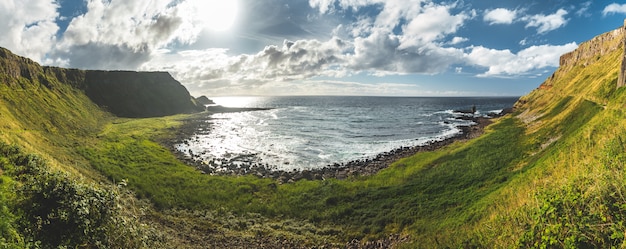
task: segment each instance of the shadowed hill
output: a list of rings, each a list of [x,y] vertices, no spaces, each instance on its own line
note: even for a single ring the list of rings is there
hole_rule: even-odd
[[[169,73],[163,72],[142,72],[120,71],[91,71],[86,71],[84,89],[87,96],[97,104],[112,112],[118,116],[127,117],[148,117],[172,115],[182,113],[190,113],[204,110],[204,108],[198,107],[184,86],[174,79]]]
[[[204,110],[203,106],[196,103],[195,99],[191,97],[186,88],[173,78],[169,73],[163,72],[104,71],[68,69],[53,67],[44,67],[45,71],[56,77],[59,81],[64,82],[80,89],[95,103],[119,117],[153,117],[196,112]]]

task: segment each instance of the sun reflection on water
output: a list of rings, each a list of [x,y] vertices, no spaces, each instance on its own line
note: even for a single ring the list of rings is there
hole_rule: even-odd
[[[218,105],[220,105],[226,107],[259,107],[259,103],[263,102],[263,97],[240,96],[235,96],[237,97],[216,97],[210,98]]]

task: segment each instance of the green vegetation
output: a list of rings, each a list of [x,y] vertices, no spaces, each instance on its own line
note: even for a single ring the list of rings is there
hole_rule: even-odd
[[[217,247],[244,245],[277,245],[286,240],[300,246],[329,245],[339,247],[354,239],[386,241],[393,245],[408,248],[495,248],[625,248],[626,188],[626,88],[615,89],[622,52],[621,48],[583,64],[562,67],[544,83],[547,87],[536,90],[521,99],[514,114],[496,120],[480,138],[455,143],[437,151],[420,153],[401,160],[375,175],[344,180],[301,181],[285,184],[252,176],[208,176],[179,161],[161,142],[169,140],[188,115],[141,119],[114,118],[102,111],[74,86],[57,81],[61,72],[45,72],[27,61],[20,66],[30,73],[19,77],[0,74],[5,84],[0,84],[0,175],[0,248],[46,247],[65,247]],[[21,67],[7,58],[0,60],[0,68]],[[80,78],[68,70],[62,78]],[[398,241],[388,241],[395,234]]]
[[[45,161],[35,155],[22,153],[21,148],[0,143],[0,168],[3,173],[0,197],[3,201],[0,207],[0,234],[2,238],[0,242],[0,248],[54,248],[58,247],[85,248],[100,248],[158,246],[156,237],[143,228],[136,226],[137,221],[129,220],[120,205],[122,201],[119,187],[103,186],[82,183],[68,175],[57,171],[50,171]]]

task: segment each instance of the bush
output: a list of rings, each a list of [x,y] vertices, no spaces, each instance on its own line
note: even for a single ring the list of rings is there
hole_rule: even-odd
[[[13,202],[3,202],[3,194],[7,191],[0,191],[0,247],[17,248],[24,247],[47,248],[134,248],[149,247],[147,240],[155,238],[149,234],[136,219],[124,212],[121,196],[121,186],[110,186],[89,184],[83,183],[64,173],[50,171],[44,160],[37,156],[23,153],[19,148],[0,143],[0,167],[17,182],[13,186],[15,194]]]
[[[24,185],[17,190],[21,198],[17,205],[24,213],[22,221],[22,228],[32,240],[38,240],[43,244],[55,247],[59,246],[97,248],[108,247],[107,238],[107,230],[110,226],[110,222],[117,211],[115,204],[115,195],[114,191],[96,188],[85,184],[78,184],[62,173],[52,173],[36,168],[30,168],[36,171],[21,175]]]

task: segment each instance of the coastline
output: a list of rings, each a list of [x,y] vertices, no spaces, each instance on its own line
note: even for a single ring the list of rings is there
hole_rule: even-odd
[[[372,158],[355,160],[344,163],[337,163],[316,169],[311,169],[287,171],[272,169],[271,165],[256,164],[253,159],[246,163],[237,165],[227,163],[221,164],[219,170],[200,159],[200,156],[189,152],[190,156],[178,150],[174,145],[186,142],[201,131],[206,132],[211,128],[207,120],[211,120],[211,114],[215,113],[266,110],[253,108],[225,108],[221,107],[192,117],[184,121],[183,125],[179,127],[174,140],[166,143],[167,147],[175,154],[178,159],[191,166],[196,167],[202,174],[223,175],[254,175],[259,177],[275,179],[282,183],[292,182],[304,179],[311,180],[321,180],[333,178],[340,179],[346,179],[351,177],[372,175],[388,167],[394,162],[419,152],[434,151],[457,141],[464,141],[478,137],[484,132],[484,128],[493,122],[492,118],[499,117],[507,113],[506,111],[487,117],[462,116],[458,119],[473,121],[473,125],[457,127],[462,131],[451,137],[442,140],[432,141],[424,145],[400,147],[390,151],[381,153]]]

